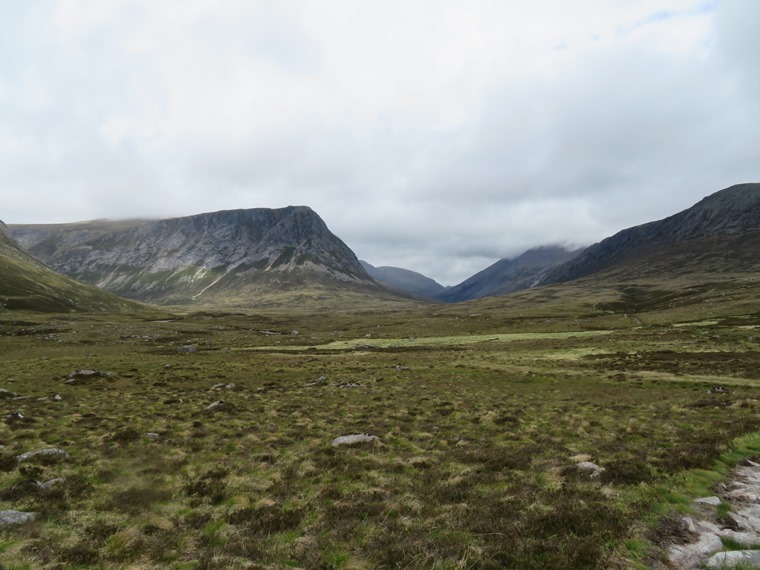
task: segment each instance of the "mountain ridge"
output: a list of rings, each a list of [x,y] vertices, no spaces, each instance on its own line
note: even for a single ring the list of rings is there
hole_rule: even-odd
[[[460,302],[483,297],[502,295],[528,288],[534,285],[537,279],[548,269],[577,255],[581,250],[571,250],[561,246],[541,246],[532,248],[513,258],[502,259],[470,277],[461,283],[436,296],[436,299],[446,302]]]
[[[363,267],[372,278],[391,287],[397,288],[428,299],[435,299],[437,295],[448,289],[434,280],[418,272],[402,268],[390,266],[381,266],[377,267],[363,260],[359,260]]]
[[[235,297],[235,302],[244,304],[266,302],[265,297],[313,287],[316,296],[323,296],[328,289],[342,287],[358,292],[388,297],[394,295],[372,279],[346,244],[330,232],[323,220],[308,206],[290,206],[277,209],[260,208],[228,210],[160,220],[125,223],[111,232],[107,223],[99,222],[49,226],[11,226],[11,234],[15,233],[31,253],[36,254],[58,271],[128,298],[163,304],[190,304],[207,300],[216,302]]]
[[[537,285],[565,282],[595,274],[640,258],[650,250],[653,254],[658,247],[667,247],[676,243],[716,236],[726,236],[760,230],[760,183],[746,183],[731,186],[707,196],[689,208],[662,219],[625,229],[585,249],[581,254],[549,271],[538,280]]]

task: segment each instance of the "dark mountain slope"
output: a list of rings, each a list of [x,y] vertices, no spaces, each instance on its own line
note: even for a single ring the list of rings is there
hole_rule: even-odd
[[[74,224],[69,227],[15,226],[11,230],[24,241],[27,248],[59,271],[126,297],[165,304],[189,304],[200,302],[243,304],[267,303],[274,296],[282,303],[289,292],[292,299],[305,295],[324,296],[336,288],[388,297],[393,295],[377,284],[365,271],[352,251],[329,230],[321,218],[307,206],[224,211],[150,222],[125,223],[121,229],[109,231],[102,225]]]
[[[540,279],[539,284],[565,282],[620,266],[625,266],[652,255],[657,256],[659,250],[666,249],[678,243],[724,236],[737,236],[760,229],[760,184],[740,184],[720,191],[705,198],[691,208],[659,221],[652,222],[624,230],[586,249],[582,254],[550,271]],[[698,256],[704,253],[701,249],[708,243],[723,255],[731,255],[719,239],[680,248]]]
[[[536,247],[513,259],[503,259],[497,262],[459,284],[438,295],[437,299],[448,302],[457,302],[470,300],[483,297],[501,295],[527,288],[533,286],[538,278],[549,268],[566,261],[579,254],[580,250],[568,250],[559,246]]]
[[[80,283],[57,273],[27,253],[11,238],[5,225],[0,221],[0,310],[25,310],[49,312],[86,311],[110,311],[139,310],[140,306],[136,303],[124,300],[91,286]]]
[[[363,267],[370,276],[376,280],[392,287],[406,291],[419,296],[431,299],[435,298],[438,294],[443,293],[447,288],[433,280],[417,272],[401,268],[386,266],[376,267],[366,262],[359,260]]]

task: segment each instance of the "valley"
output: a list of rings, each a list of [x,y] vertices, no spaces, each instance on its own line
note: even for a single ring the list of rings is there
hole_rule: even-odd
[[[34,521],[0,530],[0,562],[7,568],[87,567],[198,568],[666,568],[668,546],[683,540],[674,522],[744,457],[760,454],[760,379],[757,374],[760,315],[755,304],[759,285],[752,281],[711,291],[697,306],[671,294],[669,306],[632,314],[600,308],[599,300],[623,294],[583,287],[532,290],[519,295],[455,305],[437,305],[399,310],[319,312],[211,312],[154,310],[150,313],[78,314],[3,313],[0,319],[0,350],[5,358],[1,387],[18,395],[4,399],[0,485],[4,509],[38,513]],[[17,465],[15,455],[46,448],[63,449],[69,459],[45,458]],[[366,443],[333,447],[335,437],[363,433],[377,437]],[[605,469],[595,478],[578,468],[587,460]],[[64,481],[51,488],[37,485],[60,478]],[[103,374],[75,375],[77,370],[97,370]]]
[[[309,208],[231,211],[158,222],[89,223],[58,226],[0,226],[0,414],[0,568],[7,569],[139,568],[272,570],[286,568],[327,569],[422,568],[438,569],[697,568],[700,562],[676,563],[675,553],[698,540],[693,520],[715,521],[735,532],[739,515],[729,487],[732,470],[760,454],[760,283],[758,276],[758,186],[717,193],[677,216],[621,232],[556,265],[545,260],[568,252],[536,250],[518,263],[496,263],[458,289],[483,292],[481,298],[453,303],[434,302],[399,288],[400,282],[440,292],[428,279],[411,271],[364,266]],[[714,536],[710,553],[758,550],[760,526],[744,534]],[[377,283],[364,268],[390,275],[395,284]],[[56,264],[91,285],[55,273]],[[524,283],[507,295],[494,293],[511,284]],[[102,289],[130,294],[130,301]]]

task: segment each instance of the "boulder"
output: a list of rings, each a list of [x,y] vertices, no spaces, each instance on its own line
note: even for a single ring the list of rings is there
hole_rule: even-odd
[[[48,459],[53,459],[59,461],[66,461],[71,459],[70,455],[66,452],[57,448],[47,448],[39,450],[27,452],[16,456],[17,463],[20,463],[38,457],[44,457]]]
[[[0,527],[22,524],[32,521],[36,518],[37,514],[32,512],[25,512],[14,510],[4,510],[0,512]]]
[[[348,445],[352,445],[360,443],[370,442],[378,439],[378,437],[373,435],[365,434],[351,434],[334,438],[331,442],[332,446]]]

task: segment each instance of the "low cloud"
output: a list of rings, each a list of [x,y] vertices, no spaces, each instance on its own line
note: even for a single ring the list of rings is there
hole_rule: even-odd
[[[626,227],[670,215],[733,183],[760,180],[760,72],[753,56],[760,51],[760,40],[751,25],[760,19],[760,5],[753,1],[643,0],[623,3],[543,1],[517,7],[517,3],[482,0],[467,3],[329,1],[241,2],[120,0],[107,3],[67,0],[31,1],[0,7],[0,147],[0,188],[3,194],[2,218],[8,223],[73,221],[101,217],[164,217],[235,208],[310,205],[357,254],[375,265],[395,265],[419,271],[452,285],[497,260],[545,243],[589,244]]]

